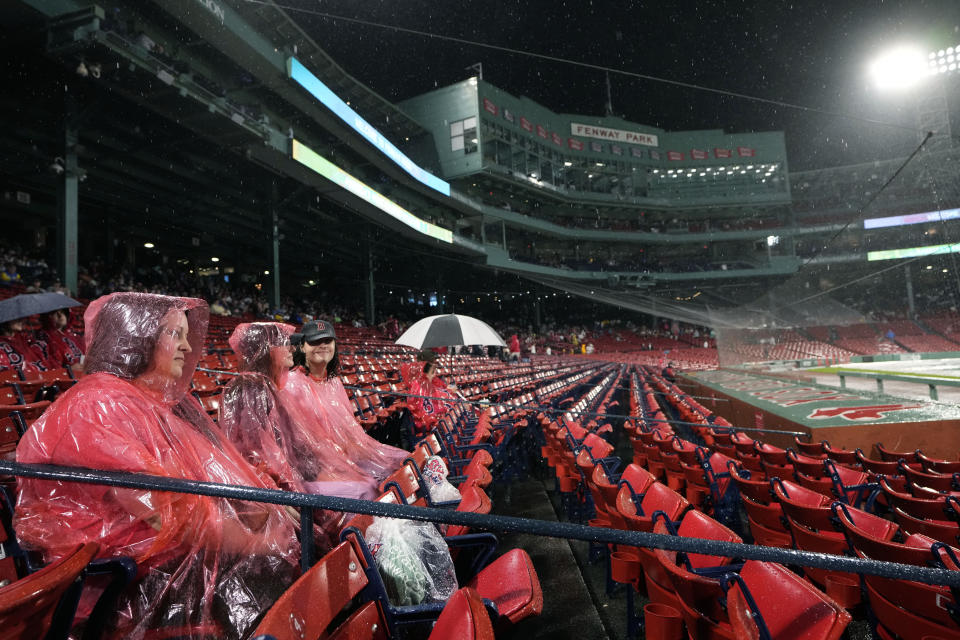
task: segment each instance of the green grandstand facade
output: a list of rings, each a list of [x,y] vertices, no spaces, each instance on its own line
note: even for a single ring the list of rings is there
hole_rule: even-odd
[[[741,205],[772,206],[790,204],[790,190],[784,132],[727,133],[719,129],[672,132],[618,118],[557,113],[525,97],[516,97],[479,78],[472,78],[401,102],[398,106],[432,134],[442,175],[449,180],[466,182],[481,174],[500,180],[518,183],[570,201],[674,208]]]

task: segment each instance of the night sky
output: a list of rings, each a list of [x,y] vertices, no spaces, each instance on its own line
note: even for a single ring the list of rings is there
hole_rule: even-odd
[[[632,121],[674,130],[720,127],[730,132],[785,130],[792,170],[847,164],[908,154],[917,143],[914,132],[831,115],[840,113],[911,126],[914,118],[907,96],[881,95],[869,82],[865,69],[874,55],[893,43],[911,43],[926,51],[960,44],[960,0],[823,2],[747,1],[739,2],[618,2],[591,0],[560,2],[501,0],[442,2],[435,0],[277,0],[304,29],[351,74],[393,102],[473,76],[465,67],[481,61],[485,79],[511,93],[527,96],[558,112],[603,115],[605,100],[605,76],[599,71],[316,15],[326,13],[516,49],[810,107],[819,112],[809,112],[611,74],[614,113]]]

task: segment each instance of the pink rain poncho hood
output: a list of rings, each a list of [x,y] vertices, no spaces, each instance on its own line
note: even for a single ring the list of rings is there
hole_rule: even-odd
[[[354,415],[352,404],[339,377],[331,377],[321,380],[312,379],[299,370],[293,370],[281,394],[288,397],[291,404],[295,404],[301,414],[308,418],[305,424],[314,431],[314,436],[343,457],[350,460],[379,483],[397,469],[410,454],[404,450],[384,444],[367,434]]]
[[[274,350],[288,348],[291,335],[295,332],[295,327],[289,324],[269,322],[241,323],[234,330],[227,342],[239,358],[239,371],[260,373],[271,378],[278,388],[283,388],[289,369],[279,365],[274,355]]]
[[[203,300],[131,292],[111,294],[97,299],[89,305],[84,315],[86,348],[87,352],[84,367],[86,373],[108,373],[122,379],[149,378],[154,374],[154,356],[157,348],[164,349],[160,343],[161,326],[169,314],[180,311],[186,314],[188,329],[187,339],[191,350],[186,354],[181,376],[165,381],[158,390],[164,404],[172,405],[183,399],[189,388],[193,374],[202,355],[209,319],[209,309]]]
[[[122,595],[110,636],[138,639],[176,629],[178,637],[242,637],[296,575],[299,550],[292,519],[278,506],[183,494],[107,487],[93,484],[21,479],[15,521],[18,537],[26,548],[41,551],[47,562],[64,556],[80,543],[99,542],[101,557],[130,556],[138,563],[138,580]],[[17,451],[17,462],[58,464],[259,487],[268,487],[186,391],[203,343],[208,307],[202,300],[120,292],[95,301],[87,311],[88,375],[59,398],[21,439]],[[154,364],[164,357],[171,358],[170,340],[164,336],[164,321],[173,311],[186,313],[189,347],[180,376],[164,378]]]

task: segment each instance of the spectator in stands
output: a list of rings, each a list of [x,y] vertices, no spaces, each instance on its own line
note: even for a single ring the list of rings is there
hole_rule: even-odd
[[[41,319],[41,329],[33,331],[33,343],[43,351],[46,361],[56,368],[79,366],[84,354],[84,344],[82,339],[71,331],[68,325],[68,311],[62,308],[43,315]]]
[[[66,556],[82,543],[99,543],[99,557],[131,556],[138,564],[138,579],[121,597],[111,636],[137,639],[175,635],[179,637],[244,637],[261,614],[296,577],[299,552],[292,518],[277,506],[185,494],[58,481],[20,479],[15,524],[19,540],[28,549],[42,551],[47,562]],[[133,293],[118,293],[95,300],[86,311],[87,341],[86,376],[62,395],[21,439],[17,449],[17,462],[68,465],[268,488],[187,391],[202,350],[208,319],[207,305],[202,300]]]
[[[24,330],[24,322],[22,318],[13,320],[0,324],[0,370],[13,368],[18,370],[22,375],[27,376],[56,367],[52,360],[48,360],[42,349],[31,342],[32,336]]]
[[[220,423],[228,436],[250,463],[271,476],[282,489],[354,498],[374,498],[377,488],[375,480],[352,460],[316,435],[325,431],[322,427],[310,423],[317,420],[317,412],[303,413],[300,403],[292,402],[290,394],[280,392],[287,384],[293,361],[290,339],[295,327],[281,323],[260,322],[239,324],[228,341],[239,358],[239,369],[243,374],[232,379],[224,393]],[[328,535],[331,543],[336,540],[341,514],[322,514],[320,523]]]
[[[399,467],[410,453],[401,449],[384,444],[369,436],[355,418],[353,406],[338,375],[339,361],[334,327],[331,323],[321,320],[305,323],[294,337],[296,342],[302,345],[303,364],[291,372],[281,394],[300,407],[301,413],[312,417],[304,424],[319,429],[314,435],[320,440],[354,462],[379,483]]]
[[[422,350],[417,357],[417,362],[423,362],[422,368],[412,367],[410,371],[412,377],[408,382],[409,391],[413,395],[408,398],[407,405],[413,419],[416,434],[421,435],[430,431],[436,423],[449,409],[451,404],[443,399],[453,400],[456,387],[445,383],[436,374],[436,354],[430,350]]]
[[[225,307],[224,301],[219,298],[216,298],[210,307],[210,311],[212,315],[223,316],[229,316],[232,314],[226,306]]]
[[[21,281],[21,277],[18,272],[18,268],[16,264],[12,262],[6,264],[5,268],[0,274],[0,282],[7,284],[15,283]]]
[[[509,349],[510,355],[509,357],[511,361],[514,361],[519,363],[521,354],[520,349],[520,342],[517,334],[515,333],[510,336],[509,341]]]

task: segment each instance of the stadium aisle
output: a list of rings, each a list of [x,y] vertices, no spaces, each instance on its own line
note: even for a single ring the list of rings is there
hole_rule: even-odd
[[[571,545],[579,543],[559,539],[538,537],[524,534],[500,534],[501,548],[506,549],[518,547],[528,552],[538,573],[544,596],[544,607],[542,615],[518,623],[510,632],[502,635],[503,640],[582,640],[586,638],[602,640],[616,640],[607,631],[581,572]],[[495,500],[495,514],[557,521],[557,515],[542,480],[531,478],[525,481],[514,483],[509,505],[505,500]]]

